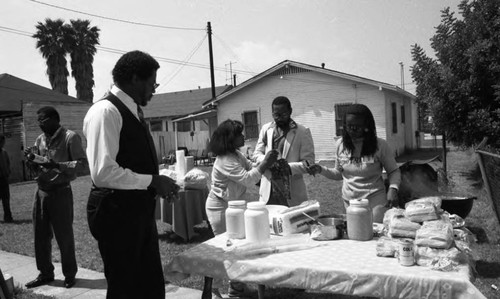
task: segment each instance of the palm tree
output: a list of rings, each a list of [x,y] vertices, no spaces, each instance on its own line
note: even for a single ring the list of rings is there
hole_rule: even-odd
[[[66,56],[68,47],[65,36],[67,35],[67,26],[64,26],[64,21],[61,19],[52,20],[47,18],[44,23],[40,22],[35,26],[37,30],[33,37],[37,39],[36,47],[46,60],[47,68],[46,72],[53,90],[58,91],[64,94],[68,94],[68,78],[69,73],[67,69],[67,63]]]
[[[99,33],[100,29],[96,27],[90,27],[90,21],[78,19],[79,20],[70,20],[71,26],[68,26],[71,33],[67,36],[69,45],[71,61],[72,76],[74,77],[76,82],[75,87],[77,94],[77,98],[85,101],[92,102],[93,98],[93,90],[94,85],[93,74],[93,66],[94,56],[96,53],[96,47],[99,43]]]

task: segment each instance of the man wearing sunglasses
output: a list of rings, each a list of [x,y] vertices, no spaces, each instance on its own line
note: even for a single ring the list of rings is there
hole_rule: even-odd
[[[254,153],[254,157],[257,162],[262,161],[268,151],[275,149],[280,153],[278,161],[263,174],[260,187],[260,200],[269,204],[278,205],[295,206],[308,199],[306,186],[302,175],[308,173],[307,168],[309,164],[314,164],[315,158],[313,139],[309,128],[307,128],[297,123],[291,118],[292,110],[290,101],[287,97],[279,96],[274,99],[272,103],[272,114],[274,121],[266,124],[261,129]]]
[[[76,133],[61,126],[60,121],[60,115],[54,107],[48,106],[40,108],[37,112],[39,126],[43,133],[37,138],[33,147],[25,149],[25,155],[30,155],[34,154],[43,157],[40,163],[28,162],[38,173],[36,179],[38,186],[35,196],[35,202],[33,206],[33,216],[35,255],[37,267],[40,273],[38,277],[26,284],[27,289],[46,284],[54,280],[54,267],[52,263],[52,240],[54,235],[61,253],[62,272],[65,277],[64,286],[70,289],[75,283],[75,276],[77,272],[77,265],[75,255],[75,246],[73,230],[73,197],[70,182],[76,178],[78,173],[86,169],[87,163],[80,136]]]

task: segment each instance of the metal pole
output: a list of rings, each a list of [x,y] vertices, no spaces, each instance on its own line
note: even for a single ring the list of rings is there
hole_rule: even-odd
[[[211,23],[209,22],[207,22],[207,31],[209,47],[209,55],[210,65],[211,83],[212,99],[215,99],[216,95],[215,87],[214,70],[213,58],[212,41],[212,34]]]
[[[401,67],[401,87],[404,91],[405,90],[404,81],[404,65],[402,61],[399,62],[399,63]]]

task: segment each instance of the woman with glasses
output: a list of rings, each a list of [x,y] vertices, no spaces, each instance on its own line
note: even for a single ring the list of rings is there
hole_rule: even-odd
[[[373,211],[373,218],[374,222],[382,223],[384,214],[387,208],[398,206],[398,199],[397,195],[401,177],[400,171],[396,162],[394,153],[385,140],[377,137],[374,118],[369,108],[361,104],[353,104],[348,107],[343,118],[343,131],[342,138],[338,140],[335,146],[335,166],[330,168],[314,164],[309,169],[311,174],[319,173],[330,179],[337,180],[343,180],[342,194],[345,207],[349,206],[349,200],[367,198]],[[384,168],[389,180],[389,187],[387,192],[382,174]]]

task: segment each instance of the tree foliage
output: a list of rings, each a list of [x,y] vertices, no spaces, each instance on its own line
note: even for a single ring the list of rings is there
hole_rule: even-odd
[[[66,53],[68,52],[68,46],[66,38],[68,32],[63,20],[61,19],[52,20],[47,18],[44,23],[40,22],[35,26],[37,30],[33,37],[37,39],[36,47],[46,60],[47,72],[52,89],[67,95],[68,93],[68,82],[67,78],[69,74],[67,67]]]
[[[90,27],[90,20],[70,20],[71,26],[70,35],[68,36],[70,47],[71,66],[72,70],[71,74],[75,79],[76,83],[75,87],[77,94],[77,98],[85,101],[92,102],[93,98],[93,92],[92,88],[94,87],[93,72],[93,66],[94,56],[96,52],[96,45],[99,44],[99,29],[96,27]]]
[[[93,77],[93,64],[96,47],[99,43],[99,28],[90,26],[90,21],[86,20],[70,20],[70,24],[65,24],[62,19],[52,20],[47,18],[44,23],[38,22],[36,26],[37,32],[32,36],[37,39],[36,47],[46,60],[47,68],[47,74],[53,90],[58,91],[64,94],[68,94],[68,73],[66,56],[69,54],[71,59],[72,76],[76,79],[75,87],[77,94],[77,98],[85,101],[92,102],[94,82]]]
[[[412,76],[417,85],[416,95],[421,111],[432,117],[434,129],[438,132],[444,132],[450,142],[463,146],[472,146],[478,144],[484,137],[488,137],[491,144],[500,147],[500,0],[479,0],[471,2],[464,0],[458,6],[459,18],[448,8],[441,11],[441,22],[436,28],[436,33],[431,39],[431,45],[436,58],[430,58],[418,44],[413,45],[411,51],[414,64],[411,69]]]

